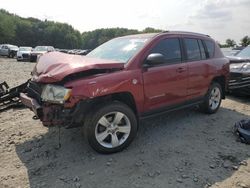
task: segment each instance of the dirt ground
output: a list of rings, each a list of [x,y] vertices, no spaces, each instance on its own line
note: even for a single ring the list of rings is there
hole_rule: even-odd
[[[166,188],[171,187],[175,188],[182,187],[194,188],[203,187],[250,187],[250,145],[246,145],[236,141],[236,137],[232,133],[232,127],[236,121],[246,118],[250,118],[250,98],[238,98],[229,95],[215,115],[205,115],[194,109],[182,110],[142,121],[137,137],[125,151],[110,155],[102,155],[95,152],[86,144],[79,128],[71,129],[61,129],[61,148],[58,147],[58,128],[46,128],[38,121],[32,119],[33,113],[27,109],[21,109],[9,110],[0,114],[0,188],[7,187],[22,188],[29,187],[36,188],[41,187],[48,188],[74,187],[91,188],[107,187],[122,188],[132,187],[141,188]],[[11,87],[21,83],[28,79],[34,64],[23,62],[17,62],[13,59],[0,58],[0,81],[6,80]]]

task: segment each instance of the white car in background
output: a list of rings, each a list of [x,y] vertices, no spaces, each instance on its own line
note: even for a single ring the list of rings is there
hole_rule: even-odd
[[[30,59],[30,55],[32,50],[32,47],[29,47],[21,46],[17,52],[17,61],[25,60],[29,60]]]
[[[54,47],[50,46],[36,46],[32,52],[31,51],[30,58],[30,62],[36,62],[39,56],[40,56],[48,52],[52,52],[55,51]]]

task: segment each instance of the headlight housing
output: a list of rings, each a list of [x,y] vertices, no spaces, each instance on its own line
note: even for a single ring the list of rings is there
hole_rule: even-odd
[[[230,71],[249,71],[250,69],[250,63],[246,62],[248,63],[242,63],[234,64],[230,64]]]
[[[43,87],[42,96],[41,94],[42,101],[49,102],[53,103],[62,104],[66,101],[68,100],[71,95],[71,89],[68,89],[61,86],[54,85],[48,84],[49,85],[45,85],[44,89]]]

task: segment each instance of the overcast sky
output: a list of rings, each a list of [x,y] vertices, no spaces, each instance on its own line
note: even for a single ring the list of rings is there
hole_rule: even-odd
[[[44,0],[40,1],[28,0],[0,0],[0,7],[23,17],[35,17],[43,20],[45,19],[62,22],[70,24],[81,32],[93,30],[99,28],[122,27],[141,30],[147,27],[152,27],[167,30],[181,30],[199,32],[210,35],[216,40],[223,42],[228,38],[234,39],[238,42],[242,37],[246,35],[250,36],[250,0],[176,0],[102,0],[69,0],[65,1],[59,0]]]

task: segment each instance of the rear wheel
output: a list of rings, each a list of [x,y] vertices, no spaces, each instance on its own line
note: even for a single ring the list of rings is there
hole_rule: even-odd
[[[109,104],[102,105],[97,109],[93,111],[93,112],[89,114],[85,121],[84,129],[86,138],[90,145],[93,149],[100,153],[113,153],[118,152],[126,148],[132,141],[136,135],[137,131],[137,120],[135,115],[133,111],[126,105],[122,103],[116,101]]]
[[[221,85],[219,83],[213,82],[215,83],[212,83],[207,93],[203,103],[200,105],[200,109],[204,112],[210,114],[216,113],[219,108],[221,103],[222,97],[222,92]]]

